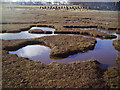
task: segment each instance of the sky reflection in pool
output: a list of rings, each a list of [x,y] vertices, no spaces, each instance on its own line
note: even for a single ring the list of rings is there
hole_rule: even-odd
[[[0,39],[8,40],[15,39],[25,39],[36,38],[46,36],[56,35],[54,33],[52,34],[32,34],[27,31],[22,31],[18,33],[0,33]],[[53,31],[56,29],[44,27],[39,27],[39,29],[42,29],[44,31],[48,30],[49,31]],[[34,26],[33,28],[35,28]]]
[[[51,59],[49,55],[50,49],[49,47],[38,45],[29,45],[20,49],[16,51],[11,51],[8,53],[13,54],[17,54],[18,56],[30,58],[30,59],[43,62],[44,63],[48,64],[52,61],[56,61],[65,63],[69,62],[78,61],[82,61],[91,59],[95,59],[99,61],[100,63],[110,65],[108,66],[112,66],[116,65],[116,56],[118,53],[117,49],[116,51],[113,45],[112,44],[112,40],[105,40],[97,39],[98,42],[97,43],[94,49],[95,50],[89,50],[88,52],[75,54],[76,55],[72,55],[64,59],[57,60],[53,59]]]

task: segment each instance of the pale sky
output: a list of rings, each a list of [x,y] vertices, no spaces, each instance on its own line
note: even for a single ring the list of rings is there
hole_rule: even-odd
[[[30,1],[34,1],[32,2],[36,1],[39,1],[44,2],[42,1],[51,2],[58,1],[63,2],[64,1],[77,2],[119,2],[120,0],[0,0],[3,1],[8,1],[6,2],[13,1],[11,2],[15,1],[13,2],[20,1],[26,1],[24,2]]]

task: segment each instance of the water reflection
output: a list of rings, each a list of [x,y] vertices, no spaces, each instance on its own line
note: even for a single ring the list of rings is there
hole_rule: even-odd
[[[8,40],[15,39],[27,39],[41,37],[46,36],[50,36],[52,34],[31,34],[27,32],[29,31],[23,31],[19,33],[0,33],[0,39]]]
[[[96,30],[104,33],[111,34],[115,34],[115,31],[113,30],[104,30],[97,28],[80,28],[80,30]]]
[[[118,50],[117,52],[112,44],[112,40],[105,40],[97,39],[98,42],[97,43],[94,50],[91,50],[85,53],[80,53],[73,55],[70,56],[64,59],[57,60],[53,59],[51,59],[49,55],[50,49],[50,48],[44,46],[38,45],[29,45],[20,49],[16,51],[8,52],[11,54],[17,54],[18,56],[30,58],[30,59],[40,61],[44,63],[48,64],[52,61],[56,61],[66,63],[76,61],[82,61],[91,59],[95,59],[99,61],[101,63],[109,65],[107,66],[112,66],[116,65],[116,55],[118,54]]]
[[[55,29],[51,28],[42,27],[38,27],[38,28],[43,30],[44,31],[53,31],[53,34],[32,34],[27,31],[22,31],[18,33],[0,33],[0,39],[8,40],[13,39],[27,39],[40,37],[47,36],[56,35],[54,33]],[[30,28],[33,29],[37,27],[32,27],[34,28]]]

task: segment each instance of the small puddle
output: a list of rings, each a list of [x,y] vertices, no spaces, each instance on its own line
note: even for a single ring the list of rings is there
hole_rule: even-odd
[[[51,34],[32,34],[27,31],[22,31],[18,33],[0,33],[0,39],[8,40],[15,39],[25,39],[36,38],[40,37],[47,36],[55,35],[54,32]],[[47,31],[45,30],[50,31],[54,31],[56,30],[52,28],[42,27],[33,27],[30,29],[37,29],[35,28],[39,29],[38,28],[44,31]]]
[[[33,60],[40,61],[44,63],[46,63],[50,62],[49,54],[50,50],[50,48],[45,46],[39,45],[29,45],[27,46],[22,48],[16,51],[9,51],[9,54],[16,54],[21,57],[25,57],[30,59]]]

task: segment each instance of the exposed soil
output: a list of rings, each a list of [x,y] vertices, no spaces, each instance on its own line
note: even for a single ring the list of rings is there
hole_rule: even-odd
[[[38,29],[33,29],[28,31],[29,33],[38,34],[52,34],[52,31],[45,31]]]
[[[120,29],[115,32],[118,34],[120,34]]]
[[[95,39],[86,37],[71,35],[59,35],[55,36],[46,37],[40,38],[51,47],[50,56],[59,57],[64,57],[64,58],[70,55],[75,54],[79,52],[85,52],[85,51],[93,49],[95,45],[96,41]]]

